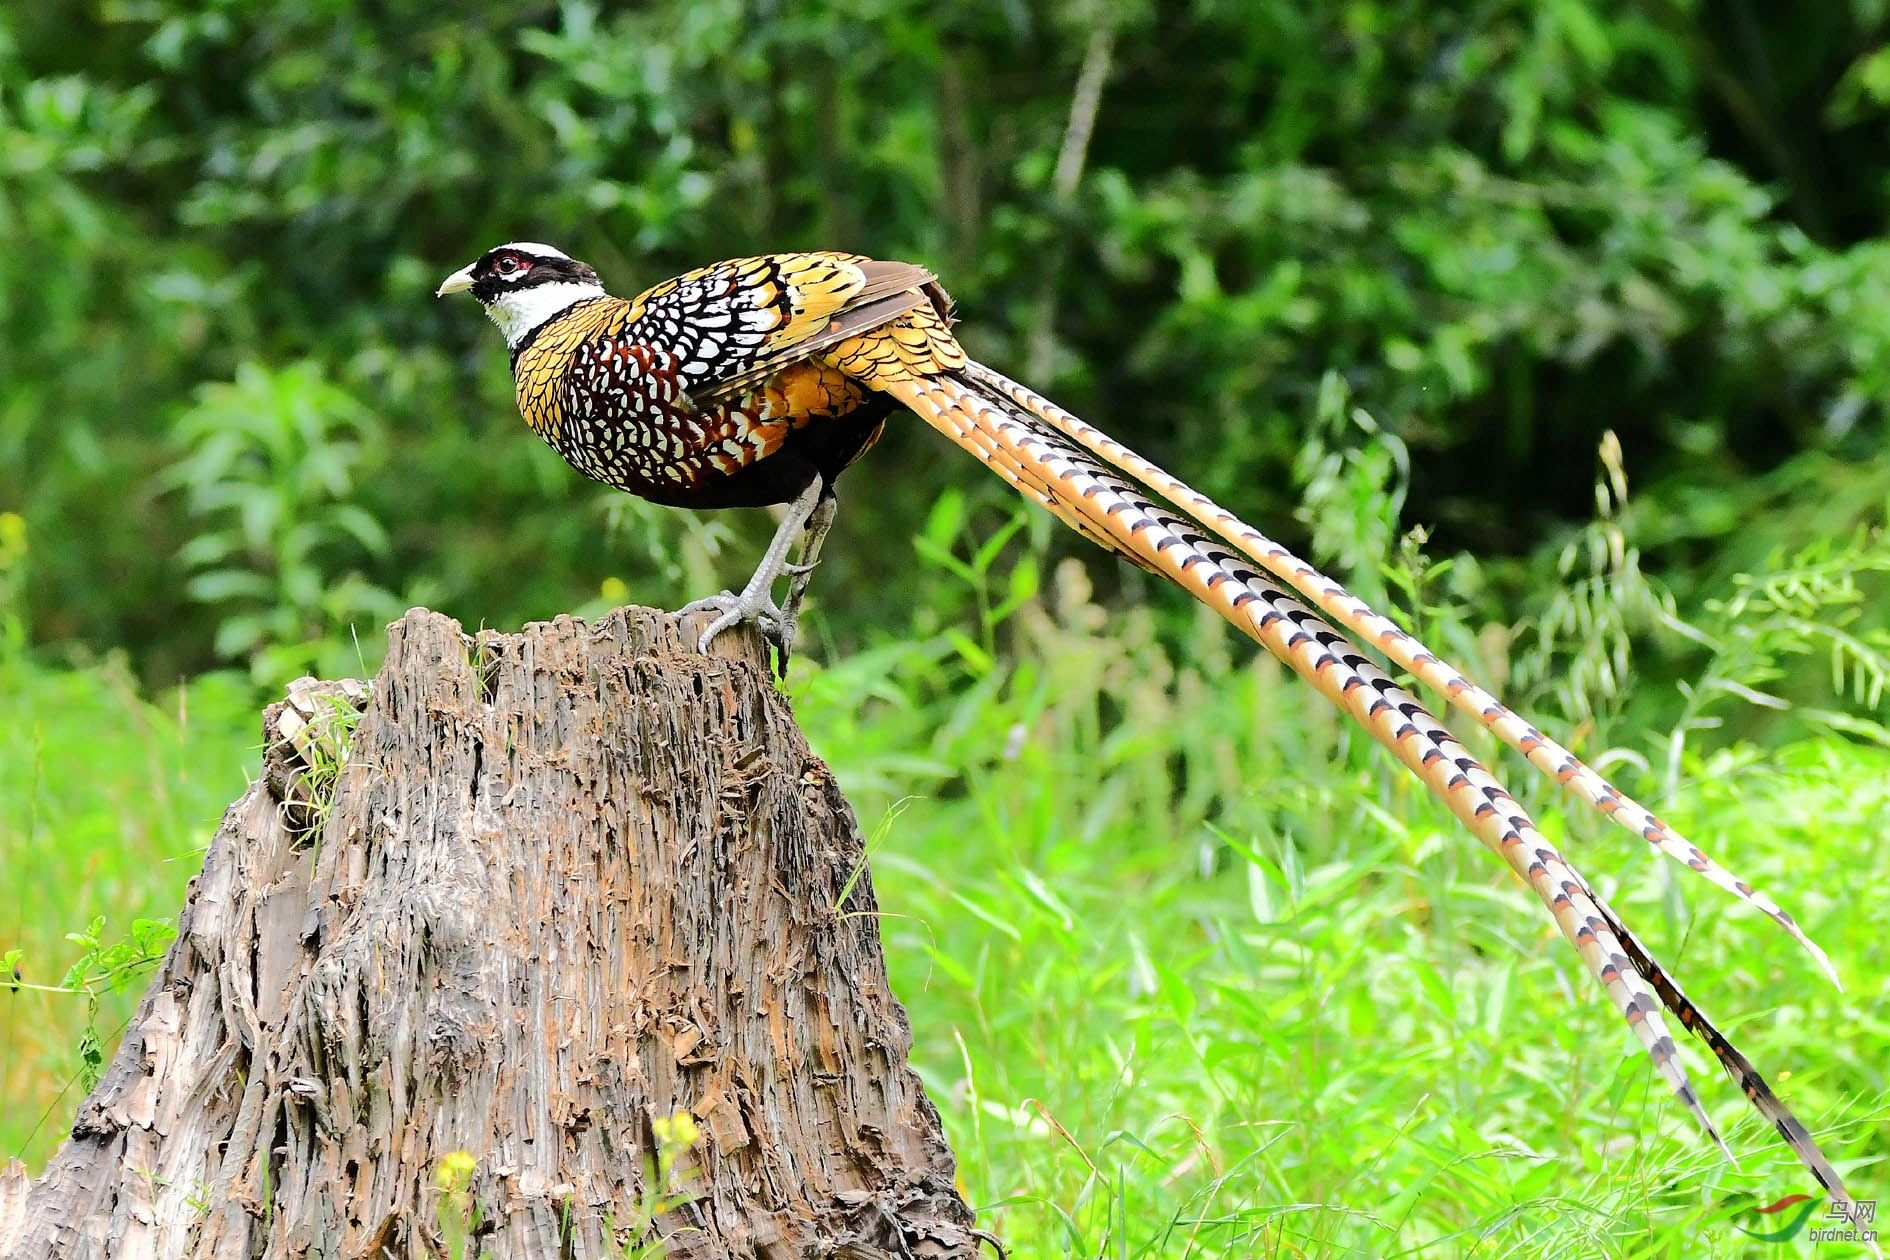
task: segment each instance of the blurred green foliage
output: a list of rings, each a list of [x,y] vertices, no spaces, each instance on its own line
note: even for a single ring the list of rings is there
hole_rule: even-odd
[[[221,656],[248,656],[259,678],[266,681],[312,671],[341,675],[360,662],[334,659],[319,650],[327,627],[388,620],[399,614],[399,604],[390,594],[366,582],[356,570],[341,574],[342,556],[382,557],[388,549],[386,530],[366,510],[350,501],[362,473],[382,461],[384,445],[375,416],[350,394],[321,378],[319,365],[304,361],[275,374],[251,362],[239,365],[234,383],[200,387],[195,404],[180,416],[173,431],[183,451],[163,480],[180,487],[200,531],[178,554],[194,575],[185,589],[193,599],[223,610],[215,646]]]
[[[646,602],[676,601],[741,568],[767,523],[737,513],[735,555],[680,513],[630,510],[568,471],[516,421],[500,344],[467,304],[433,302],[437,278],[500,239],[550,239],[593,261],[622,293],[714,257],[779,248],[834,246],[930,262],[959,297],[972,352],[1018,372],[1254,519],[1374,582],[1369,539],[1314,511],[1296,527],[1297,481],[1328,490],[1368,435],[1345,419],[1359,407],[1407,454],[1387,470],[1440,554],[1477,553],[1491,606],[1513,613],[1588,512],[1593,450],[1611,427],[1642,492],[1641,561],[1682,599],[1788,548],[1874,520],[1890,486],[1883,407],[1890,394],[1890,68],[1884,0],[1800,6],[1575,0],[1137,3],[697,0],[607,11],[593,4],[498,4],[466,16],[411,1],[49,0],[0,13],[0,509],[23,516],[33,558],[13,611],[33,641],[121,646],[158,682],[228,659],[276,677],[338,652],[403,598],[426,597],[469,622],[504,625],[585,605],[610,581]],[[904,425],[854,478],[817,592],[829,643],[851,650],[938,592],[906,548],[947,485],[990,503],[1005,491]]]

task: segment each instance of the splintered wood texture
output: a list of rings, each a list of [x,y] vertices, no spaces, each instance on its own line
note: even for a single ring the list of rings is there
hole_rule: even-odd
[[[266,774],[228,811],[189,893],[176,940],[98,1090],[80,1107],[71,1137],[36,1183],[17,1167],[0,1178],[0,1254],[12,1260],[52,1257],[423,1257],[440,1255],[438,1162],[455,1150],[475,1157],[476,1255],[593,1258],[661,1235],[673,1257],[971,1256],[977,1245],[936,1115],[906,1062],[910,1028],[887,986],[871,887],[853,814],[770,681],[757,639],[733,633],[702,657],[667,614],[628,608],[593,626],[569,618],[470,639],[451,619],[418,609],[398,623],[325,815],[307,806],[307,736],[279,739],[280,704],[265,715]],[[703,1137],[677,1171],[692,1200],[638,1233],[656,1118],[693,1114]]]

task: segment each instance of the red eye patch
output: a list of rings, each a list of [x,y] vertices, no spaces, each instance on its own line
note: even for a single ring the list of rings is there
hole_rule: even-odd
[[[508,254],[500,257],[494,264],[496,271],[503,276],[510,276],[520,274],[530,269],[532,262],[528,259],[515,255]]]

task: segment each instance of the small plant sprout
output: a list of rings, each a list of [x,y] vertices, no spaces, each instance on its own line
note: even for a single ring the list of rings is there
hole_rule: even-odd
[[[654,1158],[646,1160],[644,1184],[641,1199],[627,1222],[610,1221],[611,1232],[618,1240],[624,1260],[658,1260],[667,1254],[670,1235],[657,1233],[657,1218],[690,1202],[696,1196],[682,1188],[677,1170],[681,1159],[701,1141],[702,1134],[692,1113],[680,1108],[670,1116],[655,1118],[650,1124],[658,1146]],[[683,1227],[685,1233],[694,1227]]]
[[[463,1260],[468,1253],[468,1245],[480,1222],[480,1209],[471,1192],[471,1183],[477,1164],[475,1157],[465,1150],[456,1150],[443,1157],[434,1170],[434,1184],[440,1194],[436,1212],[445,1248],[452,1260]]]

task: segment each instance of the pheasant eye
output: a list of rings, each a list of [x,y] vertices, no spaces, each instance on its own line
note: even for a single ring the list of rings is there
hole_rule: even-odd
[[[530,265],[515,256],[508,255],[500,258],[496,264],[497,271],[502,275],[513,275],[523,270]]]

